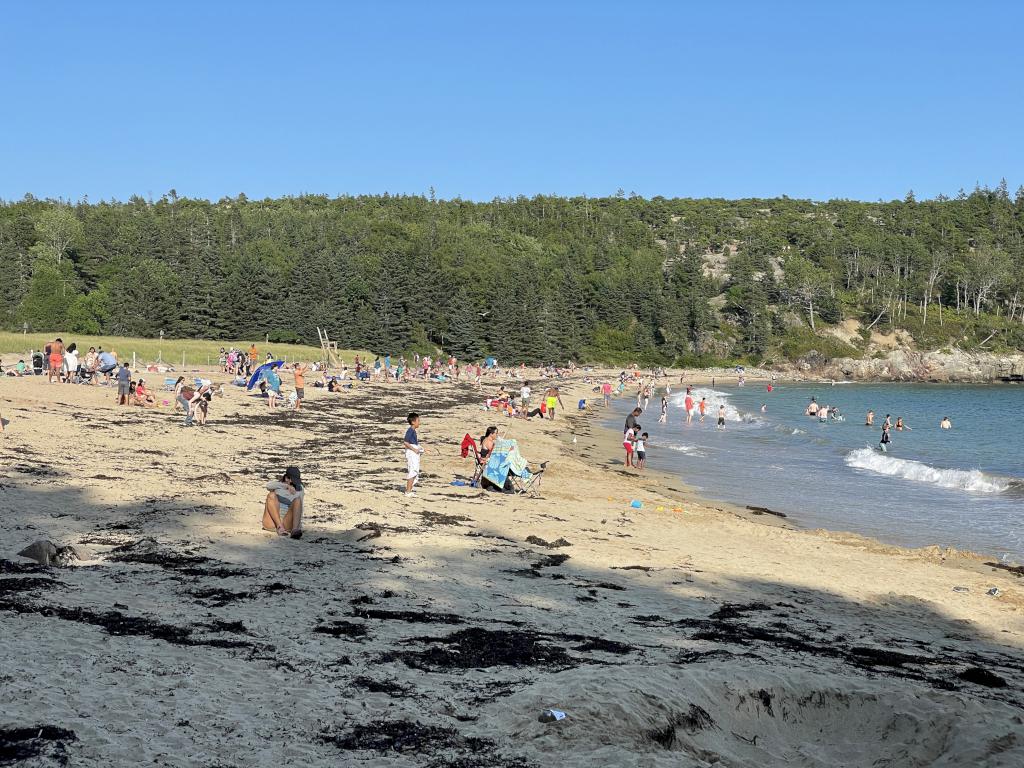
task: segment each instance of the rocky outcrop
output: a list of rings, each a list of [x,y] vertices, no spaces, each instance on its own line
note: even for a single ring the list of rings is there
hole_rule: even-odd
[[[1003,378],[1024,376],[1024,354],[1009,354],[975,353],[958,350],[923,352],[899,348],[872,357],[860,359],[846,358],[827,359],[813,352],[795,361],[796,373],[840,380],[867,380],[981,383],[998,381]]]

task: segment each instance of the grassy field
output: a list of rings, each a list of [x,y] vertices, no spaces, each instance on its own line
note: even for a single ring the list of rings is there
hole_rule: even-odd
[[[8,358],[16,356],[29,362],[30,350],[40,350],[56,336],[60,335],[66,344],[77,343],[79,351],[83,354],[92,346],[116,352],[120,361],[131,360],[134,355],[138,365],[161,361],[180,367],[183,361],[187,367],[211,367],[217,365],[220,348],[233,346],[247,350],[252,341],[227,341],[131,338],[102,336],[83,336],[71,334],[49,334],[0,332],[0,354]],[[261,361],[271,351],[277,359],[313,361],[321,359],[321,351],[318,347],[289,344],[267,344],[257,340],[256,344]],[[370,355],[366,352],[358,350],[339,350],[339,356],[349,364],[356,354]]]

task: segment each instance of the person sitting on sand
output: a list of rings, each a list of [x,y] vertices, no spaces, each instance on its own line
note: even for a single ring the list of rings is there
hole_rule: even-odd
[[[485,433],[481,438],[479,454],[481,460],[485,460],[495,448],[497,437],[498,428],[494,426],[488,426]]]
[[[145,386],[144,381],[141,377],[136,384],[134,390],[133,404],[142,407],[154,407],[156,404],[154,397]]]
[[[299,468],[293,466],[287,468],[281,478],[267,484],[268,493],[265,502],[262,524],[264,530],[275,531],[281,536],[289,536],[294,539],[299,539],[303,536],[302,519],[304,496],[304,489]]]
[[[947,430],[952,428],[952,424],[948,416],[944,416],[940,423],[940,429]]]
[[[98,370],[99,364],[99,359],[95,347],[90,347],[83,361],[83,370],[93,374]],[[93,385],[98,384],[98,377],[92,375],[91,380]]]

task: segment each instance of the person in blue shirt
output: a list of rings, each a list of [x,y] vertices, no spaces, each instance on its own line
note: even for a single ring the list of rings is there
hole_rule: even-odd
[[[420,418],[418,414],[413,412],[408,414],[407,419],[409,426],[405,434],[403,444],[407,461],[406,497],[415,496],[414,487],[420,473],[420,461],[423,450],[419,443],[417,430],[420,423]]]
[[[117,397],[119,405],[129,405],[129,399],[131,380],[131,372],[126,361],[117,373],[118,389]]]
[[[98,358],[98,372],[103,374],[105,383],[109,384],[111,375],[117,367],[117,358],[115,353],[100,351]]]
[[[273,409],[276,405],[276,400],[280,395],[281,380],[275,369],[271,368],[266,372],[265,377],[268,388],[268,406]]]

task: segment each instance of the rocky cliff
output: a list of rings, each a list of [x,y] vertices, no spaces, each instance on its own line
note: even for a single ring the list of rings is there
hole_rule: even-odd
[[[960,350],[921,352],[901,347],[861,359],[845,358],[827,359],[814,351],[794,362],[794,373],[841,380],[869,380],[983,383],[997,381],[1010,377],[1024,377],[1024,354],[1000,354],[966,352]]]

